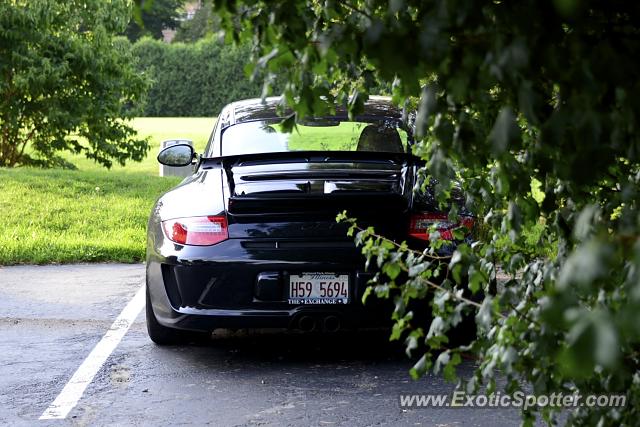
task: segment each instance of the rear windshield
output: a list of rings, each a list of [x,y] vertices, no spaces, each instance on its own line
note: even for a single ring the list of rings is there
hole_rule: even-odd
[[[271,121],[253,121],[233,125],[223,131],[221,143],[221,156],[275,152],[300,151],[367,151],[401,153],[406,152],[408,136],[406,131],[398,127],[400,123],[392,121],[359,122],[327,120],[298,124],[290,134],[282,131],[278,120]]]

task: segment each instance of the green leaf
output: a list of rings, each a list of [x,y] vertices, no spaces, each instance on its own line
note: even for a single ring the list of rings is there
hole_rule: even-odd
[[[619,341],[615,327],[609,315],[599,309],[589,314],[583,310],[570,312],[569,316],[576,319],[567,335],[567,346],[560,355],[561,366],[565,373],[577,378],[587,378],[592,375],[594,369],[597,365],[608,368],[615,367],[619,362]]]
[[[296,125],[297,116],[295,113],[289,115],[282,120],[279,125],[280,129],[281,132],[286,133],[291,133],[295,127]]]
[[[456,368],[461,362],[461,357],[457,352],[452,355],[449,361],[443,368],[443,376],[445,380],[452,383],[458,380]]]
[[[402,270],[399,264],[390,262],[389,262],[385,264],[384,263],[383,270],[388,277],[392,280],[396,279]]]
[[[474,267],[470,267],[469,272],[469,288],[474,295],[481,289],[483,284],[486,282],[486,278],[482,271],[478,270],[477,271]]]
[[[487,330],[491,327],[491,323],[493,316],[493,300],[491,296],[486,296],[481,305],[475,318],[479,326],[480,326]]]
[[[434,373],[438,374],[450,361],[451,359],[451,354],[449,350],[447,350],[440,353],[437,358],[434,365]]]
[[[427,334],[427,338],[430,338],[436,335],[440,335],[443,332],[444,328],[444,322],[442,318],[443,317],[437,316],[431,321],[431,324],[429,330]]]
[[[423,335],[422,329],[419,328],[412,331],[411,332],[405,341],[405,348],[406,346],[405,352],[409,358],[410,356],[411,358],[413,350],[418,349],[418,341]]]
[[[489,136],[492,146],[492,151],[494,155],[500,155],[509,149],[520,137],[520,130],[517,124],[515,115],[511,107],[503,107],[500,111]]]
[[[584,240],[589,237],[594,227],[594,222],[598,221],[599,214],[599,210],[598,206],[594,205],[588,205],[580,211],[573,230],[573,235],[576,240]]]
[[[373,287],[371,286],[367,286],[364,291],[362,297],[362,303],[365,304],[367,300],[372,293],[373,291]]]
[[[416,130],[416,136],[419,138],[426,136],[426,132],[430,118],[436,110],[436,100],[435,89],[431,86],[425,86],[422,91],[420,102],[415,124]]]
[[[431,262],[426,261],[428,262],[424,262],[417,264],[411,265],[408,271],[409,278],[410,277],[415,277],[421,274],[429,269],[431,265]]]
[[[467,231],[465,228],[461,227],[460,227],[452,230],[452,233],[455,240],[460,241],[464,240],[467,233]]]
[[[565,262],[560,272],[557,285],[560,290],[564,290],[573,285],[576,285],[585,288],[606,275],[606,263],[611,254],[611,248],[603,242],[596,239],[592,239],[579,247]]]
[[[423,376],[430,368],[431,362],[428,354],[424,354],[414,365],[410,370],[410,374],[413,379],[416,380]]]

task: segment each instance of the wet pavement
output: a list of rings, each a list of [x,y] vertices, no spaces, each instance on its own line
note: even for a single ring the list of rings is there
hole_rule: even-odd
[[[38,420],[144,282],[144,265],[96,264],[92,265],[0,267],[0,370],[0,425],[184,425],[247,426],[259,425],[296,426],[510,426],[519,424],[517,411],[512,409],[433,408],[403,409],[398,402],[400,393],[449,393],[453,387],[438,376],[428,376],[418,381],[410,380],[408,371],[412,364],[398,345],[389,344],[385,333],[373,331],[346,332],[330,335],[308,335],[283,331],[219,331],[208,344],[177,347],[158,347],[147,338],[143,312],[139,315],[120,343],[102,366],[65,420]],[[462,371],[471,372],[468,364]]]

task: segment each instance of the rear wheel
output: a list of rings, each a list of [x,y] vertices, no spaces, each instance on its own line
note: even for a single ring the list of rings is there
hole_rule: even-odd
[[[198,343],[208,341],[211,335],[205,332],[186,331],[165,327],[158,322],[153,312],[148,287],[146,290],[146,319],[148,335],[152,341],[158,345],[173,345],[186,344],[192,342]]]

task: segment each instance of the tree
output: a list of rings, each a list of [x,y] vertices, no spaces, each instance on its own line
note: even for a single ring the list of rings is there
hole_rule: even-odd
[[[460,244],[450,259],[440,260],[434,250],[417,253],[351,221],[356,240],[378,272],[369,292],[395,300],[393,339],[406,339],[407,351],[423,353],[411,372],[416,377],[431,369],[454,381],[463,354],[478,360],[472,377],[460,379],[459,386],[473,394],[486,385],[488,393],[498,389],[498,371],[507,392],[605,394],[618,393],[626,397],[625,408],[576,407],[565,421],[580,425],[636,425],[640,408],[640,217],[638,209],[640,176],[640,67],[634,62],[640,52],[640,6],[635,2],[593,0],[589,1],[367,0],[306,1],[216,0],[229,40],[253,42],[254,72],[265,70],[268,82],[277,73],[286,83],[282,95],[299,117],[322,114],[335,102],[344,102],[357,114],[374,84],[391,84],[394,101],[401,106],[416,107],[415,134],[420,139],[413,152],[426,160],[424,186],[432,184],[443,209],[455,184],[463,189],[467,207],[477,213],[483,238],[473,244]],[[477,339],[465,348],[450,342],[447,332],[460,323],[463,314],[476,315]],[[415,323],[410,302],[427,298],[434,318],[426,328]],[[550,406],[523,409],[523,423],[530,426],[537,413],[552,424],[562,407]],[[508,279],[494,287],[498,269],[503,269]],[[432,248],[442,244],[436,233],[432,233]],[[452,219],[457,215],[455,204],[449,209]],[[473,298],[463,290],[468,282]]]
[[[64,150],[83,154],[109,168],[114,160],[123,165],[128,158],[139,161],[147,154],[148,146],[147,141],[137,138],[135,131],[121,119],[130,117],[147,88],[147,81],[136,72],[128,41],[123,38],[114,38],[114,34],[122,32],[131,12],[128,1],[75,0],[69,1],[46,0],[22,1],[0,2],[0,166],[32,165],[47,166],[71,166],[56,154]]]
[[[212,4],[210,0],[204,0],[201,7],[196,11],[192,19],[182,21],[176,32],[173,42],[183,42],[192,43],[202,39],[208,35],[213,33],[219,31],[218,25],[216,20],[217,16],[212,13]]]
[[[125,34],[130,41],[134,42],[146,35],[156,39],[163,39],[162,31],[166,29],[177,29],[179,22],[179,8],[186,2],[183,0],[150,0],[152,1],[137,0],[140,6],[136,8],[136,13],[130,21],[126,29]]]

